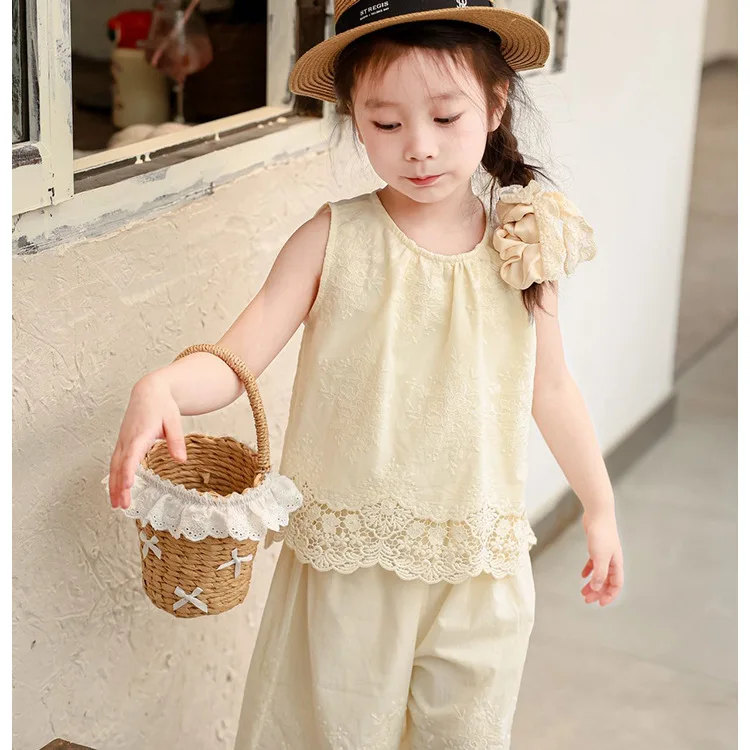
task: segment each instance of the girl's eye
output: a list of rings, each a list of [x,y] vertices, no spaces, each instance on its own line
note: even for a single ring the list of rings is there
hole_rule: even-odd
[[[442,125],[449,125],[455,123],[461,116],[461,114],[458,114],[451,117],[445,118],[435,118],[435,122]]]
[[[372,122],[378,130],[389,132],[393,131],[400,127],[400,123],[387,123]],[[462,113],[446,118],[434,118],[435,122],[445,126],[453,124],[460,118]]]

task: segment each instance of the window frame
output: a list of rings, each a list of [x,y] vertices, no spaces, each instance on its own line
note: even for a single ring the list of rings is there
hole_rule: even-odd
[[[27,87],[26,105],[29,140],[12,146],[12,209],[14,216],[44,206],[57,205],[73,196],[73,150],[70,37],[70,17],[68,0],[21,0],[25,5],[25,32]]]
[[[76,187],[83,182],[87,173],[104,169],[112,170],[153,161],[166,149],[173,151],[182,147],[187,151],[197,142],[213,139],[220,148],[222,139],[244,129],[249,137],[258,137],[263,134],[250,132],[254,129],[262,129],[273,121],[291,120],[297,115],[322,117],[322,108],[319,103],[300,97],[294,97],[288,89],[288,80],[292,61],[307,50],[315,42],[315,30],[322,38],[324,31],[320,15],[325,19],[325,0],[268,0],[266,59],[267,63],[266,86],[266,104],[261,107],[193,126],[186,131],[144,140],[127,146],[104,150],[74,158],[73,168]],[[123,180],[127,179],[127,170],[124,170]]]
[[[107,170],[114,172],[109,182],[120,182],[126,195],[134,173],[133,166],[152,162],[147,171],[170,170],[169,160],[163,168],[157,157],[164,151],[190,150],[199,142],[213,141],[218,151],[227,143],[238,144],[243,138],[236,136],[241,130],[249,141],[265,137],[264,128],[269,124],[289,121],[289,127],[302,135],[301,147],[317,145],[319,139],[315,128],[305,127],[298,115],[319,120],[323,115],[322,105],[291,95],[287,86],[290,64],[311,45],[309,24],[316,24],[322,37],[325,26],[325,0],[269,0],[267,25],[268,31],[267,51],[266,106],[194,127],[182,134],[146,140],[132,146],[104,151],[74,159],[72,117],[72,70],[69,0],[21,0],[26,14],[26,60],[29,95],[27,101],[30,140],[13,145],[13,195],[12,210],[16,224],[26,214],[73,199],[93,182],[87,176]],[[270,148],[267,162],[283,156]],[[119,181],[115,172],[123,170]],[[226,163],[225,159],[219,158],[216,163]],[[230,169],[227,176],[238,171]]]

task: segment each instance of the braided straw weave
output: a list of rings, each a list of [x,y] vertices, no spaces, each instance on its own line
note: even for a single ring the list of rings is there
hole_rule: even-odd
[[[252,561],[241,563],[239,576],[235,577],[235,565],[218,570],[219,566],[231,560],[234,548],[240,557],[256,554],[258,542],[253,540],[240,541],[229,537],[222,539],[209,536],[199,541],[192,541],[183,537],[176,539],[167,531],[160,531],[136,521],[137,526],[149,539],[155,535],[162,555],[148,554],[142,559],[142,579],[145,592],[157,607],[178,617],[188,618],[225,612],[241,603],[246,597],[252,574]],[[245,387],[254,416],[258,447],[257,451],[230,437],[215,437],[199,434],[186,435],[187,461],[179,464],[172,458],[165,442],[158,442],[144,458],[143,464],[165,482],[165,491],[176,485],[221,497],[259,485],[271,468],[267,421],[256,381],[244,363],[228,350],[212,345],[195,345],[183,351],[176,359],[200,352],[210,353],[220,358],[234,371]],[[203,590],[197,598],[207,605],[208,613],[204,612],[189,602],[175,611],[172,606],[181,598],[174,591],[179,586],[189,595],[196,587]]]

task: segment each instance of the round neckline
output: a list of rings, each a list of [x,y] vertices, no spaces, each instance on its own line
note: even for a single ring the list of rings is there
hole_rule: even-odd
[[[403,232],[390,215],[382,203],[378,194],[378,190],[371,192],[371,197],[384,221],[388,229],[399,238],[404,245],[420,256],[446,263],[458,263],[476,256],[487,242],[489,237],[491,228],[488,213],[483,203],[482,207],[485,221],[485,230],[479,243],[471,250],[461,253],[448,255],[430,251],[420,246],[411,238]]]

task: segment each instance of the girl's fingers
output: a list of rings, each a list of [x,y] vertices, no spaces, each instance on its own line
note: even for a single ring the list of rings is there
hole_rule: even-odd
[[[599,601],[600,606],[606,606],[612,603],[616,599],[619,594],[619,588],[612,585],[611,580],[609,580],[605,590],[603,592],[601,597]]]
[[[621,590],[621,586],[614,582],[611,574],[607,579],[602,587],[599,591],[594,591],[591,586],[590,581],[581,589],[581,593],[584,597],[587,604],[597,601],[602,607],[610,604],[616,600],[619,595]]]
[[[594,593],[598,593],[591,588],[591,583],[587,583],[581,590],[581,592],[584,596],[588,596],[590,594]]]
[[[145,455],[149,447],[148,440],[141,439],[132,443],[125,454],[120,475],[119,505],[126,510],[130,505],[131,498],[129,489],[133,486],[136,468],[141,460]]]
[[[593,590],[590,582],[586,583],[581,590],[581,594],[585,597],[586,603],[591,603],[595,601],[609,603],[616,598],[618,591],[612,587],[609,577],[599,591]]]
[[[621,563],[617,563],[614,559],[610,569],[610,574],[607,581],[606,589],[600,602],[603,607],[609,604],[619,597],[624,583],[624,577]]]
[[[122,447],[119,439],[110,461],[108,486],[111,505],[114,508],[118,507],[118,477],[120,469],[120,463],[122,452]]]
[[[594,591],[600,591],[604,585],[605,581],[607,580],[611,558],[611,556],[598,555],[594,557],[593,564],[593,570],[590,583],[591,587]]]
[[[590,583],[586,583],[584,587],[581,589],[581,593],[583,596],[587,604],[591,603],[596,600],[600,598],[601,592],[592,591]]]
[[[587,605],[597,601],[601,607],[609,605],[618,598],[624,584],[624,569],[621,551],[616,551],[610,556],[607,562],[607,556],[590,558],[583,570],[583,576],[593,572],[591,579],[582,587],[581,592]],[[603,577],[598,578],[605,570]]]
[[[586,601],[586,603],[590,603],[597,600],[601,597],[602,593],[592,590],[590,584],[588,583],[581,589],[581,593]]]
[[[183,462],[187,460],[187,454],[185,441],[181,421],[181,415],[176,411],[163,419],[163,429],[169,452],[174,459],[179,462]]]
[[[610,566],[610,584],[618,589],[618,591],[624,586],[624,567],[622,559],[620,555],[617,554],[612,557],[612,562]]]

